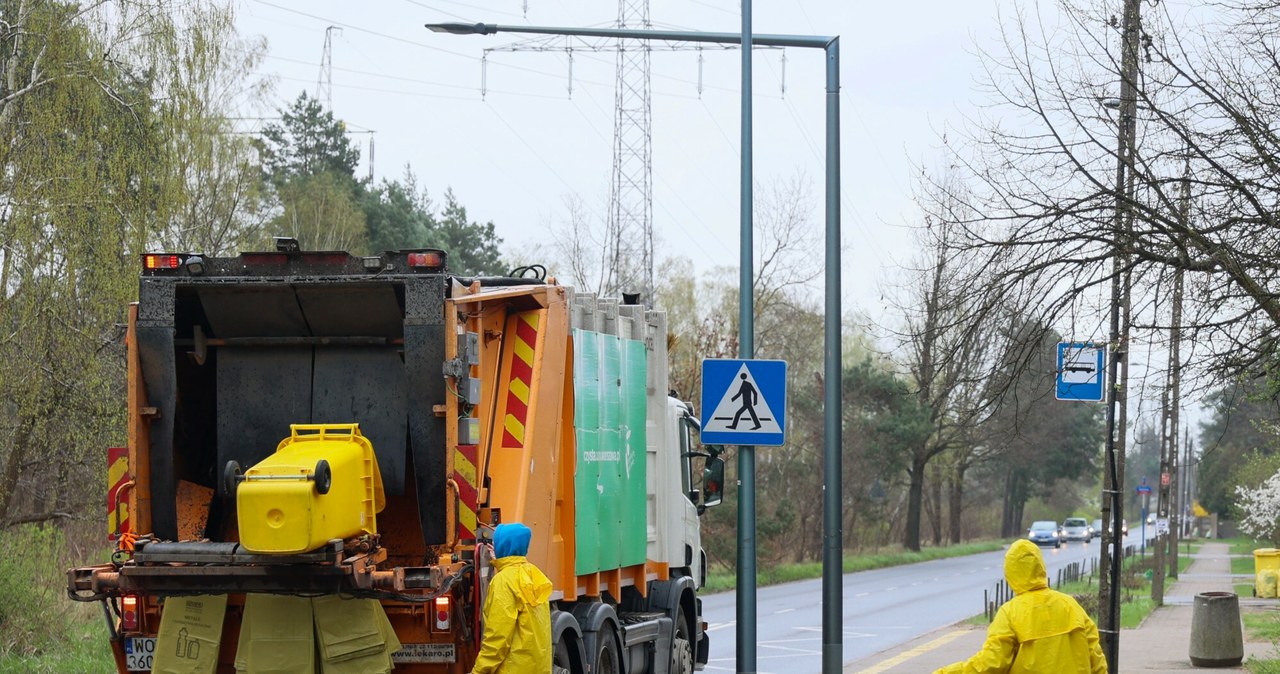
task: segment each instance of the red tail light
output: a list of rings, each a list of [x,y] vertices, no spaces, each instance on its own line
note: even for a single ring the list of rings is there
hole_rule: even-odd
[[[426,267],[431,268],[443,266],[443,256],[438,252],[421,252],[417,253],[410,253],[407,257],[407,262],[410,267]]]
[[[446,630],[450,629],[450,599],[447,595],[435,598],[435,608],[436,612],[435,627],[439,630]]]
[[[179,255],[163,254],[148,254],[144,256],[144,265],[147,270],[170,269],[177,269],[180,265],[181,261]]]
[[[124,632],[131,632],[139,630],[139,603],[137,595],[124,595],[121,600],[121,624],[120,629]]]

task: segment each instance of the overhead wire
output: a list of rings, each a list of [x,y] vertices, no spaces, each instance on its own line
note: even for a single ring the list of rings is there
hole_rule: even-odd
[[[490,14],[523,18],[520,14],[502,11],[461,2],[457,0],[435,0],[435,1],[483,11]],[[443,11],[436,8],[434,8],[416,0],[405,0],[406,2],[435,11]]]
[[[428,44],[358,26],[274,3],[267,0],[251,0],[252,2],[309,18],[346,29],[425,49],[458,57],[476,62],[480,62],[482,58]],[[504,63],[498,63],[504,67],[527,73],[556,78],[561,76],[542,71]]]

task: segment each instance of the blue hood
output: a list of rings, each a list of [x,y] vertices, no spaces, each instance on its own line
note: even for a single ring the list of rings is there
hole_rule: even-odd
[[[511,556],[527,556],[531,537],[531,530],[525,525],[518,523],[507,523],[498,525],[493,535],[494,553],[496,559]]]

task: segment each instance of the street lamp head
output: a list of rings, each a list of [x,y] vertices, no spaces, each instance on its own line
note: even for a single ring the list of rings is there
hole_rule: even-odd
[[[1102,106],[1109,109],[1119,109],[1121,105],[1121,102],[1119,98],[1109,97],[1099,99]]]
[[[453,22],[450,23],[425,24],[425,27],[434,32],[464,35],[474,34],[485,35],[496,33],[496,27],[492,24],[477,23],[473,24]]]

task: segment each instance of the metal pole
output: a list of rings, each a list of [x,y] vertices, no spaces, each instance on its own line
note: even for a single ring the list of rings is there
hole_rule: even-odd
[[[841,425],[842,391],[840,200],[839,81],[839,41],[835,38],[826,49],[827,72],[826,199],[825,269],[826,273],[824,330],[825,339],[824,400],[824,413],[823,586],[823,674],[837,674],[842,671],[843,659],[843,580],[842,481],[842,429]]]
[[[752,119],[752,51],[751,0],[742,0],[741,131],[740,203],[739,358],[754,359],[754,301]],[[736,659],[738,672],[748,674],[756,672],[757,623],[756,560],[755,446],[740,446],[738,456],[738,510],[736,600]]]

